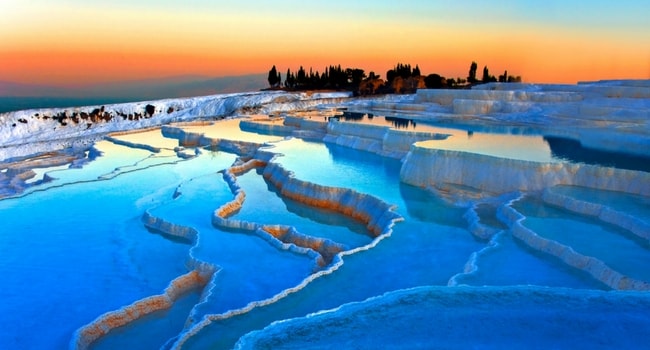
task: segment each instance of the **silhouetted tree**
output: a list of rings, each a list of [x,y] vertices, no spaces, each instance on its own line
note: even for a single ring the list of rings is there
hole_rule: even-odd
[[[296,85],[299,86],[303,86],[307,83],[306,74],[306,73],[303,67],[301,65],[300,67],[297,74],[296,81]]]
[[[396,71],[393,69],[386,71],[386,83],[389,84],[398,76]]]
[[[504,74],[499,76],[498,81],[501,82],[508,82],[508,75],[507,71],[508,70],[504,71]]]
[[[483,70],[482,82],[485,83],[491,82],[495,82],[497,81],[495,77],[490,75],[489,72],[489,70],[487,66],[485,66]]]
[[[437,74],[428,74],[430,75],[426,76],[424,81],[427,88],[432,89],[438,89],[443,88],[446,84],[445,78]]]
[[[471,64],[468,77],[467,80],[470,83],[476,83],[477,81],[476,77],[477,67],[477,63],[473,61]]]
[[[290,69],[287,69],[287,72],[285,76],[285,81],[284,85],[285,87],[290,88],[291,86],[290,81],[291,83],[291,74]]]
[[[398,63],[396,67],[395,68],[396,73],[397,71],[397,75],[405,79],[411,77],[412,75],[411,65],[409,64],[404,64]]]
[[[358,87],[361,82],[366,76],[364,72],[364,70],[356,68],[354,69],[347,69],[348,73],[348,81],[351,83],[352,87]]]
[[[416,77],[421,76],[421,73],[418,65],[415,65],[417,66],[413,69],[412,73],[412,76]]]
[[[278,74],[275,65],[273,65],[272,69],[269,71],[268,76],[268,81],[270,86],[273,87],[277,85],[278,83]]]

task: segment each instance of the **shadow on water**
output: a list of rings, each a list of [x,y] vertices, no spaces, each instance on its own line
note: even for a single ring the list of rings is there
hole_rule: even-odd
[[[584,147],[580,141],[566,138],[544,136],[544,140],[548,143],[553,156],[573,162],[632,170],[650,172],[650,157],[638,156],[621,152],[607,151]]]

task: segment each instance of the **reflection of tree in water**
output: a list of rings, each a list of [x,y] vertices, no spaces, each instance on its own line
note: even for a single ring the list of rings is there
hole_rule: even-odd
[[[326,117],[328,121],[333,119],[338,120],[349,122],[361,122],[365,119],[373,120],[374,115],[370,113],[356,112],[344,111],[342,115],[338,115],[330,117]],[[384,119],[386,122],[391,124],[391,126],[397,129],[408,129],[410,128],[415,129],[417,125],[415,121],[406,118],[394,117],[385,116]]]
[[[348,111],[344,111],[342,115],[338,115],[334,116],[328,118],[328,122],[331,119],[347,121],[355,122],[356,121],[362,121],[367,117],[368,119],[372,119],[373,115],[369,113],[353,112]]]
[[[416,124],[413,120],[404,118],[394,117],[390,117],[386,116],[385,119],[386,121],[390,122],[393,127],[397,129],[407,129],[412,127],[414,129],[416,128]]]
[[[345,121],[359,121],[363,120],[367,113],[355,112],[344,111],[342,116],[341,118]]]

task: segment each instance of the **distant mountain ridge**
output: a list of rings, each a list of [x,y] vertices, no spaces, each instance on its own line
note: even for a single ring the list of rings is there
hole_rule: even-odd
[[[218,77],[214,78],[201,76],[184,76],[113,82],[109,83],[80,85],[76,87],[61,87],[45,85],[37,85],[0,81],[0,96],[17,97],[72,97],[76,98],[85,97],[130,97],[134,95],[159,98],[170,97],[186,97],[195,96],[196,92],[203,94],[225,93],[258,90],[267,86],[266,74],[252,74],[250,75]]]
[[[266,74],[252,74],[248,75],[220,77],[214,78],[198,76],[186,76],[150,79],[133,81],[125,81],[103,84],[82,85],[77,87],[62,87],[43,85],[34,85],[0,81],[0,113],[15,110],[50,107],[67,107],[75,105],[128,102],[135,101],[198,96],[238,92],[257,91],[267,86]]]

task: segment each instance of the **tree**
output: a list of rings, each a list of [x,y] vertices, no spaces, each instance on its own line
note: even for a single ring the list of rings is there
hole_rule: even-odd
[[[484,66],[483,71],[482,82],[485,83],[489,82],[490,79],[489,70],[487,66]]]
[[[508,75],[507,70],[505,70],[503,75],[500,75],[498,81],[501,82],[508,82]]]
[[[289,67],[285,76],[285,81],[284,86],[288,88],[291,87],[291,73]]]
[[[485,66],[483,70],[482,82],[485,83],[492,82],[496,82],[497,80],[493,75],[492,77],[489,73],[489,70],[487,66]]]
[[[412,76],[416,77],[421,76],[421,73],[418,65],[415,65],[417,66],[413,69]]]
[[[296,84],[299,86],[301,86],[305,85],[307,80],[306,77],[306,73],[303,67],[301,65],[297,74]]]
[[[467,81],[470,83],[476,83],[477,81],[476,77],[477,67],[477,63],[473,61],[471,64]]]
[[[275,65],[273,65],[272,69],[269,71],[268,78],[269,85],[272,87],[276,86],[278,83],[278,74]]]
[[[385,81],[389,84],[398,76],[396,71],[393,69],[386,71],[386,77],[387,81]]]
[[[348,81],[353,85],[351,86],[357,87],[366,76],[364,72],[364,70],[356,68],[354,69],[348,69]]]
[[[443,79],[440,75],[436,74],[429,74],[429,75],[425,77],[425,86],[429,89],[435,89],[442,88],[442,79]]]

